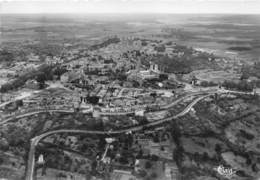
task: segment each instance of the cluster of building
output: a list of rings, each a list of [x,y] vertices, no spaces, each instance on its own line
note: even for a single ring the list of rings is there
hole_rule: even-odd
[[[90,138],[84,138],[84,139],[71,135],[56,135],[48,137],[42,143],[53,144],[64,147],[64,152],[69,148],[75,152],[80,152],[86,155],[95,161],[81,164],[82,160],[79,159],[75,164],[71,164],[68,168],[77,170],[73,167],[83,168],[81,166],[88,167],[89,171],[84,170],[84,174],[91,172],[89,178],[94,179],[113,179],[119,180],[124,178],[141,179],[145,177],[153,176],[155,172],[157,178],[162,178],[168,180],[177,179],[179,172],[177,166],[172,160],[172,154],[174,146],[171,142],[171,136],[167,131],[160,129],[153,131],[147,131],[143,133],[133,134],[131,132],[123,136],[112,138],[105,138],[101,148],[100,145],[101,140]],[[43,162],[50,161],[51,154],[49,155],[40,155],[39,158]],[[55,166],[60,166],[59,162],[55,160],[55,163],[59,163]],[[145,176],[142,175],[145,170]],[[73,155],[74,158],[78,156]],[[75,174],[76,179],[77,174]]]
[[[87,116],[92,114],[91,118],[95,121],[101,120],[104,126],[104,130],[116,128],[124,128],[139,125],[148,121],[155,121],[166,117],[170,114],[160,108],[168,105],[178,97],[177,91],[173,91],[173,87],[177,87],[178,83],[170,74],[165,73],[165,68],[153,62],[146,66],[142,62],[142,57],[150,57],[158,52],[157,46],[162,46],[163,42],[147,41],[145,46],[143,40],[135,38],[121,38],[119,43],[113,43],[103,47],[92,50],[71,50],[61,57],[53,57],[47,56],[44,63],[51,65],[58,66],[65,70],[59,77],[53,78],[52,83],[58,83],[63,88],[50,88],[40,91],[36,94],[13,102],[6,106],[2,110],[3,114],[7,117],[14,115],[25,114],[33,110],[67,110],[71,112],[81,111]],[[70,149],[75,152],[83,153],[94,161],[86,163],[92,168],[89,172],[94,172],[93,177],[103,179],[107,177],[117,180],[127,178],[138,179],[144,170],[147,177],[157,176],[168,180],[174,179],[177,173],[177,167],[172,160],[173,146],[171,142],[170,135],[160,130],[155,130],[132,134],[131,132],[123,137],[116,137],[112,141],[108,140],[99,147],[101,138],[97,139],[91,138],[82,138],[72,135],[55,135],[45,138],[41,145],[54,145],[59,147],[63,147],[64,153],[60,154],[63,160],[73,157],[64,151]],[[16,67],[22,66],[22,71],[26,71],[30,67],[35,70],[41,64],[40,57],[34,54],[30,54],[27,64],[21,63],[16,65]],[[77,173],[83,173],[75,170],[75,166],[83,170],[84,163],[80,163],[80,160],[73,160],[68,167],[64,167],[66,170]],[[24,88],[34,91],[39,89],[39,82],[35,79],[30,79],[25,82]],[[54,155],[44,155],[39,157],[40,162],[50,161],[54,164],[60,164],[57,160],[54,161],[50,160]],[[171,45],[165,45],[165,51],[159,53],[166,54],[171,54],[173,49]],[[31,126],[26,121],[26,116],[17,124],[20,126]],[[145,164],[151,163],[151,167],[147,168]],[[157,173],[153,174],[152,170]]]
[[[158,178],[169,179],[177,179],[179,174],[178,169],[175,163],[171,162],[173,149],[174,148],[170,140],[171,136],[162,130],[157,131],[146,131],[145,133],[133,134],[128,134],[126,140],[128,142],[122,141],[126,139],[113,139],[111,142],[111,138],[108,139],[106,149],[102,156],[98,165],[109,166],[113,167],[112,176],[114,178],[118,179],[122,179],[122,177],[127,177],[135,179],[139,179],[145,178],[140,176],[144,170],[147,177],[151,176],[155,172]],[[169,163],[165,163],[165,159],[169,159]]]

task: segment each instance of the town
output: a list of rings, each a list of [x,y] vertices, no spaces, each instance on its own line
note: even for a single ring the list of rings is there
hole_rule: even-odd
[[[258,132],[257,127],[247,130],[245,126],[254,127],[259,117],[259,78],[246,69],[242,62],[183,45],[164,39],[139,36],[114,36],[104,37],[98,42],[86,47],[71,43],[65,43],[57,54],[28,50],[25,56],[19,60],[1,64],[0,75],[0,178],[9,179],[43,180],[47,179],[102,180],[143,180],[161,179],[166,180],[197,179],[206,180],[208,176],[217,179],[225,178],[214,169],[221,163],[228,167],[236,168],[236,179],[256,177],[260,172]],[[0,52],[2,58],[11,58],[12,53],[2,47]],[[240,151],[245,147],[250,148],[245,152]],[[236,119],[244,119],[236,124]],[[260,65],[255,63],[254,69]]]

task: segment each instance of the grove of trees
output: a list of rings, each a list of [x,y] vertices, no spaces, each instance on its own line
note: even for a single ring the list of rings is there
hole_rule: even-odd
[[[230,81],[224,81],[222,85],[224,87],[228,89],[235,90],[250,92],[253,91],[254,86],[253,85],[253,84],[246,81],[246,80],[242,80],[238,82]]]

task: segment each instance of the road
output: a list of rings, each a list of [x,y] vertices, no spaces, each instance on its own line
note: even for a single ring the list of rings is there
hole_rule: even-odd
[[[244,92],[221,89],[218,89],[214,87],[215,88],[211,88],[202,90],[198,90],[191,92],[187,95],[183,96],[171,103],[163,106],[161,106],[161,110],[170,108],[187,98],[191,97],[191,96],[208,94],[221,93],[227,93],[246,94],[254,94],[251,92]],[[44,112],[46,112],[46,108],[45,111],[43,108],[42,110],[36,109],[35,111],[27,112],[23,114],[15,115],[13,116],[15,117],[10,117],[6,119],[1,120],[0,125],[0,126],[5,124],[12,120],[22,118],[36,114]],[[129,112],[100,112],[101,115],[124,115],[131,114],[135,113],[135,111],[131,111]],[[19,99],[22,99],[36,94],[40,92],[41,91],[38,91],[36,92],[20,96],[11,101],[0,104],[0,107]],[[47,112],[65,112],[69,113],[73,112],[72,110],[54,109],[50,109],[52,110],[47,110]],[[49,88],[57,87],[53,85]]]
[[[5,119],[1,120],[0,125],[0,126],[5,124],[13,120],[17,119],[22,118],[33,115],[45,112],[49,112],[49,113],[53,112],[57,112],[70,113],[74,112],[73,110],[59,109],[36,109],[29,112],[25,112],[24,114],[15,115],[11,117],[9,117]],[[169,109],[170,108],[189,97],[197,95],[202,95],[206,93],[211,94],[213,94],[217,92],[218,91],[210,90],[212,91],[208,91],[194,92],[179,98],[173,102],[169,104],[162,106],[161,105],[161,110],[165,109]],[[132,114],[136,112],[134,111],[131,111],[127,112],[100,112],[100,115],[106,115],[110,116],[115,115],[123,115]]]
[[[149,127],[153,126],[158,125],[165,122],[170,121],[173,119],[183,116],[189,112],[193,106],[201,100],[205,98],[210,96],[212,94],[207,94],[196,99],[186,107],[183,111],[176,115],[172,117],[170,117],[156,121],[148,123],[149,124],[129,128],[127,129],[111,131],[101,131],[83,130],[63,129],[51,131],[45,133],[35,137],[31,140],[29,155],[27,165],[26,180],[33,180],[35,161],[35,153],[36,147],[41,139],[42,139],[53,134],[62,133],[81,133],[86,134],[105,135],[115,135],[130,132],[139,131],[143,129],[145,127]]]
[[[21,100],[36,94],[40,92],[39,91],[35,91],[33,92],[25,92],[18,96],[17,96],[13,99],[9,101],[5,102],[1,104],[0,103],[0,108],[5,106],[9,104],[18,100]]]
[[[21,95],[15,97],[11,100],[4,102],[0,104],[0,108],[5,106],[18,100],[21,100],[29,97],[32,96],[39,94],[45,90],[51,89],[54,88],[63,88],[64,90],[73,91],[65,87],[61,84],[48,82],[49,83],[45,83],[49,85],[46,89],[41,90],[37,90],[29,92],[22,92]]]
[[[50,135],[58,133],[81,133],[86,134],[107,135],[115,135],[130,132],[139,131],[143,129],[145,127],[151,127],[180,117],[183,116],[189,112],[193,106],[203,99],[206,98],[215,93],[219,93],[223,94],[227,93],[248,94],[253,94],[251,93],[240,92],[234,91],[225,90],[221,89],[223,90],[208,91],[208,94],[202,96],[198,98],[197,98],[188,105],[183,111],[172,117],[170,117],[156,121],[148,123],[149,124],[129,128],[127,129],[111,131],[99,131],[83,130],[79,130],[65,129],[50,131],[35,137],[31,140],[29,155],[28,161],[27,163],[26,180],[33,180],[35,161],[35,149],[38,144],[40,140]],[[203,91],[205,92],[195,92],[198,94],[204,94],[207,92]],[[181,101],[181,100],[176,101],[172,105],[177,103]],[[192,95],[188,95],[189,98]]]
[[[73,110],[53,109],[47,109],[49,110],[43,109],[38,109],[34,111],[33,111],[18,115],[13,116],[5,119],[0,122],[0,125],[3,125],[13,120],[26,117],[41,113],[47,112],[52,113],[52,112],[56,112],[71,113],[75,111]]]
[[[35,161],[35,149],[38,144],[40,140],[50,135],[58,133],[67,133],[65,132],[74,133],[94,134],[101,135],[113,135],[120,134],[132,131],[132,132],[141,130],[145,127],[149,127],[153,126],[158,125],[165,122],[170,121],[173,119],[183,116],[189,112],[193,106],[201,100],[213,94],[218,93],[229,93],[248,94],[252,94],[250,93],[246,93],[242,92],[232,91],[220,89],[208,89],[208,90],[193,92],[187,95],[182,97],[170,104],[163,107],[161,108],[166,109],[167,109],[177,104],[187,98],[197,95],[202,95],[201,97],[197,98],[190,103],[183,111],[176,115],[175,116],[151,122],[145,125],[133,127],[127,129],[111,131],[96,131],[78,130],[64,129],[52,131],[45,133],[35,137],[31,140],[29,155],[27,165],[26,180],[33,180]],[[46,111],[46,109],[44,110],[40,110],[20,115],[16,117],[15,116],[15,119],[35,114]],[[48,112],[72,112],[69,110],[48,110]],[[14,119],[14,118],[10,118],[0,122],[0,125],[2,125]],[[118,113],[111,113],[107,115],[109,115],[113,114],[114,115],[118,115]]]
[[[244,92],[234,91],[222,89],[214,90],[216,89],[210,89],[212,90],[193,92],[191,93],[182,97],[181,97],[173,102],[164,106],[161,106],[161,110],[170,108],[187,98],[198,95],[210,94],[219,93],[227,93],[246,94],[253,94],[250,92],[251,93]],[[49,110],[43,109],[37,109],[30,112],[27,112],[23,114],[15,115],[11,117],[1,120],[0,125],[4,125],[13,120],[26,117],[29,116],[45,112],[50,112],[48,113],[57,112],[70,113],[74,112],[73,110],[63,109],[47,109]],[[101,115],[121,115],[132,114],[135,112],[133,111],[129,112],[100,112]]]

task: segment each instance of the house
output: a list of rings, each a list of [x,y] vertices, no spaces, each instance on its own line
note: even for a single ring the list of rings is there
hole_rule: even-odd
[[[165,168],[164,172],[165,174],[166,180],[177,180],[179,176],[179,171],[177,166],[176,163],[167,162],[166,164],[165,162]]]
[[[196,85],[198,82],[198,78],[195,77],[197,76],[193,76],[191,80],[191,84],[194,85]]]
[[[114,63],[104,63],[102,64],[90,64],[85,67],[84,70],[86,74],[90,72],[97,72],[101,74],[106,74],[108,71],[113,69],[114,65]]]
[[[168,111],[158,111],[154,112],[146,113],[145,115],[148,121],[151,122],[157,120],[162,119],[166,117],[167,117],[168,113]]]
[[[84,102],[81,103],[79,109],[80,107],[80,111],[81,109],[83,113],[86,113],[93,112],[93,106],[89,104],[87,104]]]
[[[29,62],[39,62],[40,60],[39,56],[32,53],[27,56]]]
[[[113,172],[111,179],[116,180],[131,180],[129,179],[133,180],[136,180],[136,177],[133,175],[132,175],[131,171],[123,170],[115,169]]]
[[[144,113],[145,111],[141,109],[139,110],[135,110],[135,116],[144,116]]]
[[[64,74],[60,76],[60,81],[64,83],[68,82],[69,80],[69,73],[64,73]]]
[[[62,76],[61,74],[60,81],[64,83],[71,82],[75,80],[80,78],[81,74],[80,76],[80,73],[76,72],[68,72],[64,73]]]
[[[27,80],[25,84],[25,87],[31,89],[39,89],[40,88],[39,83],[35,80]]]
[[[141,71],[140,70],[139,75],[141,78],[142,79],[153,79],[158,77],[158,74],[151,70],[143,70],[145,71]]]
[[[257,82],[259,79],[258,78],[254,76],[250,76],[247,80],[247,82],[250,82],[248,83],[253,82]]]
[[[152,71],[156,73],[159,73],[164,72],[165,68],[166,67],[160,66],[157,64],[150,62],[150,71]]]

